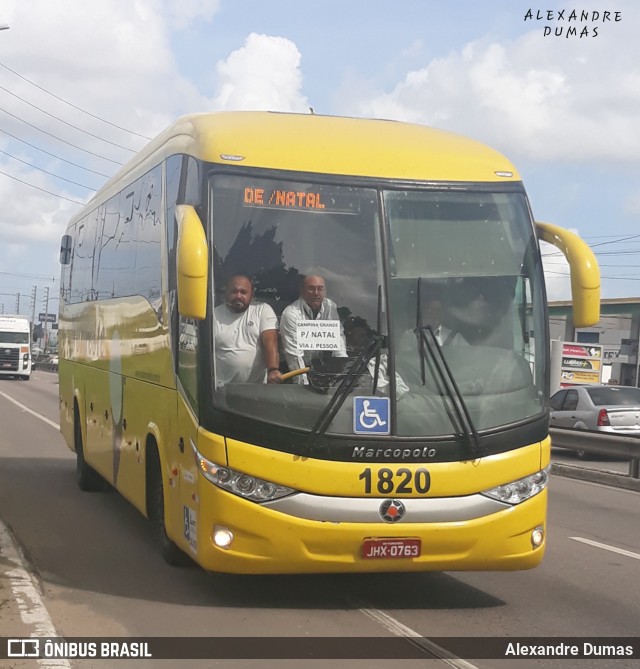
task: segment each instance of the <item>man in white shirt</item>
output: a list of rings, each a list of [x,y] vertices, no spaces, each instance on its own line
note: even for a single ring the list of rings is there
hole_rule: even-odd
[[[277,318],[272,308],[268,304],[252,303],[254,289],[251,280],[244,275],[236,275],[228,281],[225,291],[225,303],[214,308],[215,330],[216,386],[220,387],[230,383],[278,383],[282,382],[279,365]]]
[[[430,325],[432,329],[436,339],[441,346],[456,345],[468,345],[467,341],[459,332],[453,331],[442,324],[444,309],[441,299],[433,298],[427,301],[426,307],[423,315],[422,324],[423,329]],[[404,333],[401,338],[400,345],[400,350],[405,350],[411,348],[415,349],[418,333],[417,328]]]
[[[339,322],[339,317],[336,304],[326,296],[325,278],[316,275],[305,277],[300,290],[300,298],[285,308],[280,319],[280,331],[285,359],[290,371],[308,367],[313,355],[317,355],[322,349],[306,349],[299,343],[299,324],[305,321],[313,321],[317,320]],[[337,346],[332,352],[335,357],[346,357],[346,348],[342,327],[338,326],[339,332]],[[299,383],[308,384],[307,375],[301,375],[293,378]]]

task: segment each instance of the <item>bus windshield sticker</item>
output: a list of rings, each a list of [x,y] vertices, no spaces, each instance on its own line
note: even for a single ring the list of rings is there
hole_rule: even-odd
[[[302,350],[339,350],[341,341],[340,324],[340,320],[316,320],[312,321],[299,321],[296,323],[297,341],[298,347]]]
[[[359,396],[353,398],[354,404],[353,416],[354,420],[354,434],[371,434],[388,435],[390,431],[389,423],[390,405],[388,397],[367,397]]]
[[[183,524],[184,536],[188,541],[190,549],[191,549],[195,555],[197,552],[197,518],[196,511],[187,506],[183,506]]]

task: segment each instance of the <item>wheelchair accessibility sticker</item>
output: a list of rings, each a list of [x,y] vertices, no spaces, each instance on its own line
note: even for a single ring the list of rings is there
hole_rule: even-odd
[[[390,402],[388,397],[360,397],[354,397],[354,434],[375,434],[386,435],[390,433],[389,419],[390,407]]]

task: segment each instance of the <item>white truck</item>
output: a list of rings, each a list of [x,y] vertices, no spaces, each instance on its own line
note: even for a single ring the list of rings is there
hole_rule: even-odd
[[[31,372],[31,324],[28,319],[20,316],[0,316],[0,377],[15,377],[26,380],[30,380]]]

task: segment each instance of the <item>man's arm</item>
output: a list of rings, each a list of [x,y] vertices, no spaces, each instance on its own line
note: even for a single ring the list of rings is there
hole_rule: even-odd
[[[279,365],[278,338],[278,333],[276,329],[269,329],[261,332],[261,339],[265,353],[265,359],[268,372],[267,379],[267,383],[281,383],[282,381]]]
[[[303,368],[305,366],[304,362],[303,353],[298,346],[297,339],[296,322],[297,318],[295,314],[291,309],[287,308],[282,314],[280,324],[280,333],[282,341],[284,356],[290,371]]]

